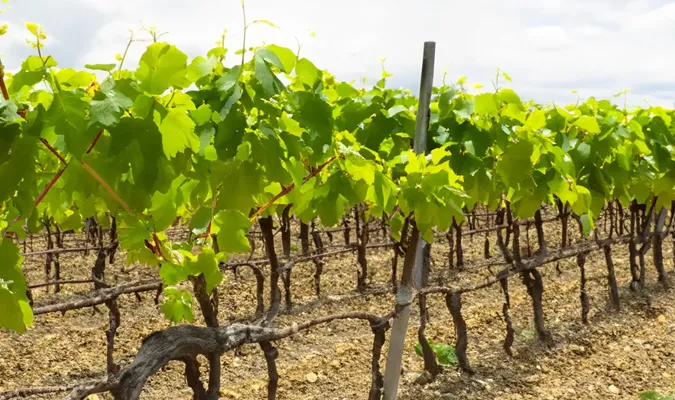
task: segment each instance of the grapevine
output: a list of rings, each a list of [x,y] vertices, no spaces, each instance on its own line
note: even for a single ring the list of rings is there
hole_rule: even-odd
[[[105,304],[109,312],[107,375],[103,381],[58,388],[76,398],[109,390],[118,399],[138,399],[146,380],[170,360],[185,361],[187,379],[196,399],[215,399],[220,388],[220,355],[245,344],[258,342],[269,368],[269,399],[275,396],[277,377],[274,342],[331,320],[358,319],[368,323],[373,333],[372,400],[383,396],[379,361],[386,334],[399,309],[382,316],[361,312],[328,315],[291,327],[275,327],[284,289],[285,312],[292,310],[291,271],[295,263],[314,262],[316,295],[320,297],[323,259],[345,252],[357,253],[355,288],[359,294],[387,294],[398,289],[397,258],[404,258],[404,271],[414,267],[418,237],[426,241],[423,283],[414,292],[422,316],[419,337],[427,371],[434,376],[442,372],[425,337],[427,296],[444,294],[450,316],[457,329],[457,360],[462,371],[473,373],[466,352],[469,343],[462,311],[462,294],[499,284],[504,294],[505,352],[514,341],[509,311],[509,279],[519,276],[530,295],[537,334],[544,344],[553,340],[545,325],[541,266],[576,257],[581,274],[582,319],[587,323],[584,265],[586,254],[602,249],[607,267],[608,295],[616,311],[621,309],[612,250],[614,243],[629,244],[633,287],[644,288],[646,251],[652,248],[659,281],[668,286],[669,278],[663,263],[663,240],[672,233],[675,210],[675,111],[659,107],[629,109],[595,98],[565,106],[522,101],[515,90],[495,84],[494,91],[474,95],[465,90],[462,81],[433,88],[424,150],[412,151],[419,100],[407,90],[387,88],[387,70],[372,88],[360,89],[340,80],[289,48],[273,45],[245,48],[230,61],[223,43],[192,59],[156,34],[135,69],[124,69],[124,56],[118,63],[87,65],[85,70],[62,68],[48,52],[44,28],[28,23],[36,53],[25,60],[16,74],[7,74],[0,63],[0,231],[0,327],[22,333],[34,326],[34,316]],[[195,321],[192,303],[196,302],[207,326],[175,326],[147,337],[134,362],[123,368],[113,360],[114,339],[121,319],[116,299],[125,294],[155,291],[165,317],[177,324]],[[223,325],[218,316],[218,292],[224,272],[249,267],[257,277],[256,312],[250,323]],[[460,270],[499,267],[501,271],[470,287],[430,283],[429,245],[448,241],[448,267]],[[118,252],[124,252],[127,265],[137,264],[156,272],[156,280],[112,286],[106,279],[106,267]],[[88,298],[47,305],[33,304],[31,289],[90,283],[96,292]],[[86,250],[97,252],[90,279],[61,280],[59,254]],[[370,286],[367,249],[394,248],[391,285],[383,288]],[[54,281],[28,285],[22,271],[24,256],[46,256],[45,277]],[[476,265],[463,259],[462,237],[485,236],[485,262]],[[544,223],[560,222],[563,241],[557,248],[545,239]],[[65,234],[86,232],[96,246],[64,247]],[[22,252],[20,243],[46,232],[48,250]],[[203,388],[195,354],[205,354],[210,362],[208,388]],[[291,225],[299,226],[303,251],[291,252]],[[268,256],[263,259],[244,259],[258,238]],[[344,246],[326,245],[321,238],[344,230]],[[190,234],[177,239],[169,233],[183,220]],[[580,236],[571,243],[567,222],[576,222]],[[494,233],[499,254],[491,256],[488,234]],[[536,232],[537,251],[530,251],[529,226]],[[276,254],[276,228],[282,236],[282,254]],[[269,285],[269,307],[263,303],[265,284]],[[100,83],[93,71],[109,73]],[[382,232],[380,244],[371,240]],[[477,212],[486,222],[481,228]]]

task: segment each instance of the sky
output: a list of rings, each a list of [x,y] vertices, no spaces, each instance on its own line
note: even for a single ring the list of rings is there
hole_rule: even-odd
[[[382,57],[386,58],[385,67],[392,75],[388,84],[418,92],[423,42],[436,41],[435,83],[439,84],[445,71],[449,82],[467,75],[469,88],[480,82],[489,91],[498,68],[510,75],[514,82],[501,85],[514,88],[524,100],[570,102],[593,96],[622,104],[623,100],[612,95],[629,88],[628,104],[638,106],[658,105],[675,108],[675,1],[655,0],[464,0],[340,0],[246,0],[247,21],[263,19],[273,22],[278,28],[256,23],[247,32],[247,45],[276,44],[294,49],[301,43],[301,56],[306,57],[341,80],[350,81],[367,77],[367,85],[372,85],[380,78]],[[143,27],[157,26],[161,32],[168,32],[161,39],[175,45],[190,56],[205,55],[227,28],[228,61],[234,63],[237,58],[234,53],[242,44],[243,20],[240,0],[9,0],[0,16],[0,24],[9,23],[9,32],[0,38],[0,56],[8,71],[15,71],[26,56],[35,52],[24,41],[30,36],[23,23],[29,21],[43,25],[48,36],[44,53],[53,55],[60,67],[83,68],[85,63],[114,63],[115,54],[123,52],[132,29],[138,39],[149,39]],[[149,42],[132,43],[127,66],[135,66]]]

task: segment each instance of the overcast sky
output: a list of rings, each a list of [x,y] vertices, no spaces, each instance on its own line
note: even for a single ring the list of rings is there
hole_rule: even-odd
[[[393,74],[390,85],[407,87],[417,93],[423,41],[436,41],[436,83],[447,70],[450,81],[466,74],[470,86],[478,82],[489,88],[498,66],[514,78],[511,86],[525,99],[534,99],[540,102],[577,100],[572,89],[579,90],[581,97],[608,98],[625,88],[630,89],[629,104],[675,106],[675,1],[657,0],[470,0],[466,1],[444,0],[246,0],[247,20],[266,19],[278,25],[280,30],[258,24],[248,31],[248,44],[274,43],[296,49],[296,36],[302,44],[302,55],[343,80],[359,79],[365,75],[371,85],[380,77],[380,57],[386,57],[386,67]],[[131,29],[136,29],[138,38],[147,37],[139,28],[155,25],[168,34],[162,38],[176,45],[191,57],[202,54],[212,47],[224,28],[228,29],[226,43],[231,61],[235,60],[234,51],[241,46],[242,22],[240,0],[9,0],[8,8],[0,17],[0,24],[9,23],[9,34],[0,38],[0,56],[9,70],[15,70],[32,50],[25,43],[28,34],[23,22],[30,21],[43,25],[49,37],[45,52],[53,55],[62,67],[82,68],[85,63],[109,63],[124,50]],[[129,54],[134,66],[148,43],[136,43]],[[316,32],[316,39],[310,36],[308,29]]]

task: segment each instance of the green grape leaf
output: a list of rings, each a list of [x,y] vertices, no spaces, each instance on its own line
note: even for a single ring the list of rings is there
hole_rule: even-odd
[[[456,365],[458,361],[457,358],[455,348],[449,345],[445,344],[435,344],[431,347],[438,356],[439,364],[448,366],[451,365]]]
[[[55,73],[56,78],[62,87],[62,88],[69,89],[85,88],[86,87],[96,80],[96,76],[92,73],[84,71],[77,71],[71,68],[61,69]]]
[[[172,187],[164,193],[158,191],[153,194],[151,200],[152,205],[148,211],[152,217],[155,230],[159,231],[163,231],[171,226],[175,220],[177,215],[176,192],[175,188]]]
[[[375,169],[373,165],[369,162],[362,158],[355,156],[347,155],[345,158],[345,169],[348,174],[350,174],[353,180],[364,180],[368,185],[372,185],[374,181],[375,177]]]
[[[391,229],[391,235],[395,240],[400,241],[404,223],[406,219],[398,212],[392,216],[389,221],[389,225]]]
[[[576,187],[577,194],[578,196],[576,201],[572,205],[572,209],[575,214],[581,215],[587,213],[591,206],[592,198],[591,192],[585,187],[578,185]]]
[[[116,68],[116,64],[85,64],[85,68],[93,70],[104,71],[109,72]]]
[[[196,261],[186,259],[185,264],[191,275],[196,276],[203,274],[206,282],[206,288],[207,294],[210,294],[215,286],[219,285],[223,279],[223,275],[219,268],[217,259],[213,249],[207,248],[203,248],[202,253],[199,254]]]
[[[63,136],[68,150],[78,158],[86,151],[95,135],[94,131],[87,131],[88,125],[86,115],[88,108],[88,104],[73,92],[63,91],[56,96],[46,116],[48,124],[54,127],[54,134]]]
[[[317,209],[322,225],[329,227],[337,225],[344,212],[343,206],[344,202],[340,200],[338,192],[333,191],[324,199],[318,204]],[[347,189],[343,187],[342,190]]]
[[[132,225],[118,228],[118,238],[120,245],[124,248],[129,250],[140,249],[145,247],[144,241],[151,239],[149,231],[143,223],[139,220],[136,219],[132,221]]]
[[[534,195],[527,195],[518,202],[517,203],[517,211],[516,215],[518,218],[525,219],[533,217],[537,210],[541,209],[541,201]]]
[[[11,148],[8,160],[0,165],[0,182],[3,182],[0,186],[0,204],[6,200],[14,197],[17,187],[22,181],[29,185],[34,169],[32,164],[37,154],[37,140],[34,138],[23,138],[26,140],[15,140]],[[3,131],[3,135],[7,132]]]
[[[531,174],[532,164],[530,158],[533,151],[533,147],[531,143],[526,141],[520,141],[507,147],[502,159],[496,164],[497,172],[508,186],[513,187],[526,179]]]
[[[395,197],[397,188],[395,184],[379,171],[374,171],[374,179],[373,183],[370,187],[374,194],[375,202],[380,207],[386,212],[390,211],[392,210],[388,210],[388,205],[390,202],[390,198]]]
[[[11,82],[8,87],[9,94],[13,94],[18,92],[22,90],[25,86],[31,87],[42,81],[45,77],[46,73],[45,69],[33,70],[26,70],[25,67],[26,61],[21,70],[11,77]]]
[[[408,109],[406,106],[402,105],[397,105],[395,106],[390,108],[387,112],[388,117],[391,118],[400,113],[403,112],[407,111]]]
[[[79,212],[75,212],[63,220],[58,222],[59,227],[64,231],[72,230],[76,231],[82,227],[83,221],[82,216]]]
[[[280,61],[283,66],[282,70],[287,73],[291,72],[295,66],[296,60],[296,56],[294,52],[288,48],[275,45],[272,44],[265,47],[274,53]]]
[[[178,110],[170,110],[159,126],[159,130],[162,135],[162,143],[165,155],[170,158],[175,157],[176,154],[184,152],[188,148],[196,152],[200,149],[199,137],[195,133],[195,122],[185,113]]]
[[[251,224],[248,218],[242,212],[234,210],[224,210],[218,212],[214,217],[214,226],[216,227],[219,249],[224,252],[231,253],[242,253],[249,252],[251,248],[249,241],[246,235]]]
[[[591,134],[596,134],[600,133],[600,128],[596,118],[591,116],[583,115],[573,124],[575,125]]]
[[[158,258],[151,250],[145,247],[139,249],[127,251],[126,265],[130,265],[136,262],[145,265],[151,266],[155,266],[159,265]]]
[[[417,343],[414,345],[414,349],[417,355],[421,357],[422,355],[423,357],[423,351],[421,343]]]
[[[522,107],[514,103],[510,103],[503,109],[502,115],[520,122],[525,124],[526,120],[526,112],[520,108]]]
[[[262,182],[262,171],[256,168],[254,164],[249,162],[243,163],[236,162],[231,161],[226,163],[219,160],[211,165],[212,176],[210,180],[213,189],[221,185],[220,193],[224,194],[218,197],[216,206],[216,210],[226,209],[239,211],[243,214],[248,214],[255,205],[255,201],[254,197],[260,193],[263,189]]]
[[[8,289],[21,299],[27,300],[25,293],[27,289],[25,279],[21,271],[21,265],[24,260],[19,248],[10,238],[3,238],[0,244],[0,280],[4,281],[7,285]]]
[[[220,91],[225,92],[229,92],[233,88],[234,88],[239,79],[241,68],[239,65],[235,66],[226,73],[221,76],[216,82],[216,86]]]
[[[33,327],[33,314],[28,302],[26,281],[21,271],[21,265],[23,261],[19,248],[10,238],[3,238],[0,244],[0,327],[8,328],[19,333],[24,333],[27,327]]]
[[[4,122],[9,123],[14,121],[21,120],[21,116],[17,114],[19,108],[15,102],[10,100],[6,100],[0,96],[0,122]],[[9,138],[13,139],[16,135],[9,132],[6,135],[9,137],[0,136],[0,141],[8,141]],[[9,150],[9,143],[7,143],[1,148],[4,150]],[[16,126],[13,128],[2,128],[7,130],[12,129],[16,129],[17,132],[20,127]]]
[[[446,344],[435,344],[428,340],[428,344],[429,344],[432,350],[436,355],[438,359],[439,364],[447,366],[456,365],[458,361],[457,359],[456,352],[454,347]],[[423,352],[422,348],[421,343],[417,343],[414,347],[416,354],[421,357],[423,356]]]
[[[23,312],[19,302],[10,290],[0,281],[0,327],[9,329],[19,333],[24,333],[26,329],[23,318]]]
[[[580,215],[580,218],[583,230],[583,234],[586,236],[590,234],[591,231],[594,227],[593,221],[590,217],[588,213]]]
[[[524,128],[530,130],[538,130],[546,126],[546,116],[544,111],[540,110],[534,110],[528,117],[525,124]]]
[[[188,322],[193,322],[194,319],[192,303],[192,297],[188,291],[180,291],[177,289],[172,287],[168,287],[164,289],[164,300],[162,306],[162,312],[166,318],[176,324],[180,323],[184,320]]]
[[[147,49],[140,59],[139,66],[135,73],[136,77],[140,80],[139,87],[142,90],[152,95],[162,95],[169,87],[183,88],[188,86],[190,82],[186,79],[187,69],[187,55],[180,51],[175,46],[164,43],[153,43],[147,47]]]
[[[190,115],[197,125],[201,126],[212,120],[211,119],[213,113],[209,104],[203,104],[198,108],[194,110],[189,111]]]
[[[347,83],[343,82],[341,82],[335,87],[336,91],[340,97],[347,98],[355,97],[359,95],[359,91],[357,90],[352,86]]]
[[[94,97],[90,103],[90,123],[98,123],[103,126],[110,126],[118,123],[126,108],[132,107],[134,102],[125,95],[116,87],[112,87],[104,92],[98,92]]]
[[[498,105],[495,98],[495,95],[490,93],[483,93],[475,97],[475,105],[474,112],[479,115],[483,115],[496,116],[499,114]]]
[[[310,61],[305,58],[301,58],[297,63],[295,67],[296,74],[298,81],[313,88],[317,81],[321,80],[322,72]]]
[[[187,68],[187,77],[191,82],[195,82],[204,77],[211,74],[213,70],[217,64],[218,60],[214,57],[210,57],[207,59],[201,56],[197,56],[199,57],[194,58],[190,64]]]
[[[174,264],[170,262],[162,262],[159,271],[159,275],[163,281],[163,285],[168,286],[175,285],[186,280],[190,274],[189,275],[189,270],[181,265]]]
[[[273,65],[284,71],[284,66],[275,53],[266,48],[259,48],[255,54],[255,77],[263,87],[266,93],[270,96],[280,93],[284,87],[283,83],[279,80],[271,69],[270,65]]]
[[[329,142],[332,133],[333,121],[332,110],[329,104],[319,97],[307,92],[298,92],[296,95],[298,100],[299,108],[295,117],[298,122],[305,127],[319,134],[323,141]]]
[[[200,207],[193,215],[190,220],[189,227],[193,234],[198,235],[205,233],[210,221],[211,223],[212,209],[209,207]]]
[[[296,120],[288,116],[288,114],[284,113],[279,120],[280,127],[292,135],[297,137],[301,137],[304,131]]]
[[[511,89],[505,88],[499,91],[497,95],[500,101],[504,102],[508,104],[514,104],[521,107],[522,109],[521,101],[520,97]]]
[[[553,180],[548,183],[549,187],[552,193],[559,197],[563,204],[569,203],[570,205],[574,203],[577,199],[577,194],[570,189],[570,183],[566,180],[561,177],[562,176],[557,175]]]
[[[675,399],[673,396],[669,396],[663,395],[660,393],[656,391],[647,391],[639,394],[639,400],[673,400]]]
[[[633,119],[628,123],[628,127],[636,134],[638,138],[643,139],[645,139],[644,133],[642,128],[642,124],[641,126],[640,123]]]
[[[41,31],[40,26],[35,23],[31,22],[26,22],[25,25],[26,27],[33,36],[38,36],[40,29]]]

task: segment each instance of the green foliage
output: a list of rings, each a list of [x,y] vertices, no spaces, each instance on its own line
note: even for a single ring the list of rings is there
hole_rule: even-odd
[[[19,247],[12,242],[11,239],[3,239],[0,243],[0,327],[7,328],[21,333],[25,332],[26,327],[32,327],[33,314],[28,302],[26,294],[27,288],[25,280],[21,271],[21,265],[23,258],[20,253]]]
[[[189,86],[189,82],[187,78],[187,61],[188,57],[174,46],[166,43],[154,43],[149,45],[146,51],[141,58],[138,69],[136,70],[135,75],[139,82],[139,88],[144,91],[152,95],[159,95],[165,92],[169,87],[182,88]]]
[[[640,393],[639,398],[641,400],[675,400],[675,395],[664,395],[656,391],[648,391]]]
[[[305,223],[317,218],[326,226],[337,224],[347,208],[363,203],[370,215],[388,214],[393,237],[399,238],[405,219],[410,217],[426,240],[432,243],[434,230],[447,230],[454,220],[463,221],[462,209],[481,204],[494,209],[508,200],[517,218],[530,218],[540,206],[561,199],[579,217],[585,234],[590,234],[605,201],[650,203],[656,195],[659,208],[675,199],[674,112],[657,106],[627,110],[593,98],[568,106],[525,103],[511,87],[471,96],[460,84],[433,88],[426,156],[411,151],[418,100],[407,90],[385,88],[386,71],[375,86],[361,89],[340,80],[288,48],[272,45],[252,49],[252,55],[231,68],[222,65],[228,50],[220,46],[192,60],[173,44],[156,42],[147,46],[136,69],[118,69],[117,64],[87,64],[84,71],[60,67],[42,46],[40,55],[27,56],[18,72],[6,79],[10,100],[0,100],[0,230],[25,235],[23,228],[38,231],[44,217],[65,228],[79,229],[86,218],[107,219],[107,212],[118,219],[120,247],[127,251],[127,262],[141,262],[158,268],[166,287],[163,313],[174,322],[192,319],[191,297],[172,287],[203,273],[209,291],[223,279],[217,264],[233,253],[248,253],[251,248],[246,235],[256,220],[248,217],[275,199],[259,216],[277,215],[286,204]],[[17,247],[5,239],[0,250],[0,325],[21,332],[32,323]],[[180,217],[198,238],[186,243],[171,243],[164,232]],[[63,165],[40,139],[66,158],[68,166],[53,188],[36,207],[33,202]],[[450,349],[437,345],[437,352],[451,363]],[[43,40],[42,28],[32,23],[36,40]],[[91,71],[109,72],[100,84]],[[162,243],[154,253],[145,243]],[[18,215],[25,219],[8,226]],[[24,110],[25,120],[16,113]]]
[[[453,346],[446,344],[433,344],[430,339],[428,341],[430,346],[432,350],[436,355],[439,364],[447,366],[454,365],[458,362],[455,349]],[[414,348],[417,355],[422,357],[423,355],[422,347],[420,343],[417,343]]]
[[[176,324],[180,323],[184,320],[191,323],[194,319],[192,303],[192,297],[189,292],[179,290],[174,287],[168,287],[163,290],[164,298],[162,306],[162,312],[166,318]]]

